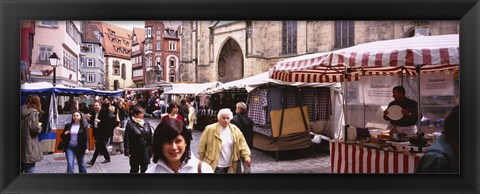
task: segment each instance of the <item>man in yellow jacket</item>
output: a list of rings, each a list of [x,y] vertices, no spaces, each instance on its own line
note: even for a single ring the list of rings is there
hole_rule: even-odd
[[[219,122],[206,126],[206,127],[200,139],[198,151],[199,153],[199,158],[211,166],[215,173],[234,173],[239,172],[237,162],[243,158],[245,159],[245,163],[249,166],[251,165],[251,160],[250,158],[251,154],[250,150],[242,133],[238,127],[229,123],[233,116],[233,114],[229,108],[219,110],[217,117]]]

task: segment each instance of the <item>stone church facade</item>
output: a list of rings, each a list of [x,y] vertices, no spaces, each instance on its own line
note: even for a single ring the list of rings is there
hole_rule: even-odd
[[[258,74],[266,71],[279,61],[289,58],[312,53],[329,51],[369,42],[410,37],[416,34],[430,35],[459,34],[459,21],[409,21],[402,21],[183,21],[181,29],[180,82],[197,82],[201,83],[213,81],[228,82]]]

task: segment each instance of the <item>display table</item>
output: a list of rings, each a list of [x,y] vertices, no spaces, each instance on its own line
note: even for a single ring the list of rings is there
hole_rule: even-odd
[[[357,144],[347,144],[337,140],[330,140],[331,173],[414,173],[415,169],[424,153],[397,152],[385,151],[380,149],[364,147],[364,146]]]

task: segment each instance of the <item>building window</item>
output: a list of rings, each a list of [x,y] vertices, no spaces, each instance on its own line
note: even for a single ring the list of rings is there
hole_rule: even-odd
[[[354,21],[335,21],[335,48],[340,48],[352,46],[354,45]]]
[[[113,62],[113,75],[118,75],[116,76],[120,75],[120,65],[118,60],[117,60]]]
[[[157,37],[161,36],[161,29],[159,28],[158,27],[156,33]]]
[[[282,52],[283,54],[287,54],[296,53],[297,43],[297,25],[296,21],[283,21],[282,28]]]
[[[145,63],[146,67],[151,67],[152,65],[152,58],[150,57],[146,57],[146,62],[145,60],[146,64]]]
[[[87,67],[94,67],[94,59],[90,58],[88,58],[87,61]]]
[[[87,46],[87,52],[92,53],[94,53],[94,46],[89,44]]]
[[[156,59],[156,65],[161,65],[161,59],[162,58],[158,57]]]
[[[169,47],[170,51],[176,51],[176,41],[169,41]]]
[[[175,82],[175,72],[173,71],[171,72],[170,73],[170,82]]]
[[[93,73],[87,73],[86,80],[86,81],[92,83],[90,82],[95,82],[95,74]]]
[[[146,29],[145,38],[151,38],[152,36],[152,27],[147,27]]]
[[[126,79],[126,68],[124,63],[122,63],[121,70],[122,70],[121,75],[122,78],[125,79]]]
[[[42,63],[49,63],[47,64],[51,63],[49,61],[49,56],[51,55],[53,48],[53,46],[51,46],[39,45],[39,62]]]
[[[136,34],[134,34],[133,37],[133,42],[136,42],[137,40]]]
[[[40,26],[49,27],[58,27],[58,22],[56,21],[41,21],[40,24]]]
[[[67,34],[69,34],[72,39],[78,44],[80,41],[80,33],[78,29],[77,31],[77,29],[73,22],[71,21],[67,21],[66,24],[66,30]]]
[[[78,64],[78,60],[75,56],[68,52],[67,53],[64,49],[63,54],[63,66],[67,69],[74,71],[78,70],[77,69]]]
[[[175,60],[174,59],[170,59],[169,63],[171,68],[175,68]]]
[[[161,43],[159,40],[156,44],[156,50],[161,50]]]

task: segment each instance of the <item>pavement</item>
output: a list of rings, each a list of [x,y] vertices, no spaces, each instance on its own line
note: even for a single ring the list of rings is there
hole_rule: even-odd
[[[316,145],[315,148],[315,157],[313,154],[311,149],[306,149],[280,152],[279,159],[277,162],[275,158],[275,152],[269,152],[256,149],[253,149],[251,158],[252,162],[251,171],[253,173],[331,173],[330,164],[330,156],[327,148]],[[92,166],[86,164],[87,168],[87,173],[128,173],[130,168],[128,158],[122,154],[118,154],[114,155],[111,155],[111,163],[101,164],[104,159],[102,155],[98,157],[96,163]],[[36,164],[36,169],[37,173],[66,173],[67,164],[64,153],[55,153],[53,154],[45,154],[43,160]],[[192,151],[198,159],[198,145],[202,132],[195,130],[192,133],[193,138],[192,145]],[[146,118],[146,120],[150,122],[152,126],[157,126],[160,120],[158,119]],[[92,159],[93,151],[91,151],[85,155],[84,161],[86,162]],[[75,172],[78,173],[78,166],[75,164]],[[108,146],[108,150],[111,151],[111,146]],[[152,162],[149,166],[155,165]]]

